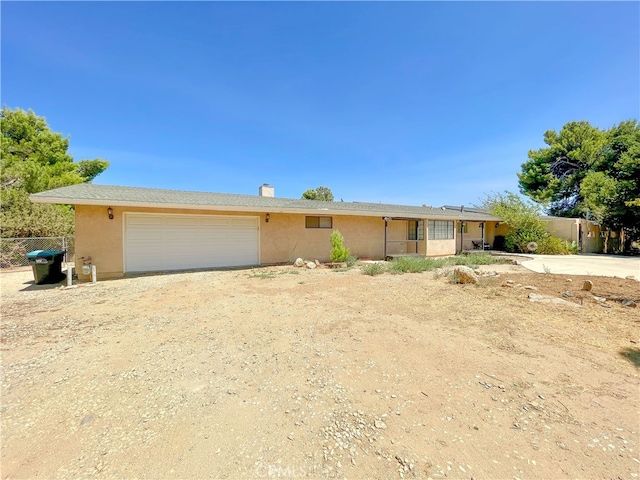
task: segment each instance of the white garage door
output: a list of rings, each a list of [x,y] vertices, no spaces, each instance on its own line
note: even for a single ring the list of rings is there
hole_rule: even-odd
[[[217,267],[255,265],[259,264],[258,217],[186,215],[140,214],[125,214],[125,271],[130,272],[138,272]]]

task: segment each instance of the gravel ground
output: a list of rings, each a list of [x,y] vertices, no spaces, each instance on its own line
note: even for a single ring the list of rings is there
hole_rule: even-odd
[[[70,288],[33,285],[31,271],[1,272],[2,302],[2,478],[479,478],[638,478],[638,375],[640,363],[638,309],[627,305],[640,301],[638,281],[593,277],[593,291],[581,290],[585,278],[530,273],[510,265],[476,285],[456,285],[432,273],[367,277],[356,268],[345,271],[276,267],[247,270],[192,272],[135,277]],[[531,292],[571,301],[576,307],[530,302]]]

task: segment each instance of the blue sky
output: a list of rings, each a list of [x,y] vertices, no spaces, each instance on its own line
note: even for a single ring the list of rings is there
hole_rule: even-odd
[[[253,194],[263,182],[275,186],[276,196],[298,198],[304,190],[321,185],[331,187],[337,200],[413,204],[476,204],[485,193],[517,189],[517,174],[529,150],[543,147],[543,133],[573,120],[586,120],[603,129],[640,114],[640,3],[583,2],[408,2],[404,3],[178,2],[2,2],[1,104],[32,110],[45,117],[53,130],[70,137],[70,150],[75,159],[102,157],[112,164],[94,183]]]

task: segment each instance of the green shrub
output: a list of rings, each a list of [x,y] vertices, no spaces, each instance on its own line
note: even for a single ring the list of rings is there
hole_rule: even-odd
[[[332,247],[330,253],[330,258],[332,262],[344,262],[349,258],[350,254],[349,250],[345,247],[344,243],[344,239],[341,233],[337,230],[333,230],[331,235],[330,240]]]
[[[349,255],[346,260],[347,267],[352,267],[357,263],[358,259],[356,256],[350,255]]]
[[[487,253],[471,253],[467,255],[457,255],[448,259],[448,265],[465,265],[467,266],[472,265],[478,266],[479,265],[489,265],[499,263],[509,263],[510,261],[499,257],[493,256]]]
[[[417,273],[434,270],[445,265],[448,259],[442,258],[410,257],[397,257],[389,265],[389,270],[393,273]]]
[[[385,273],[387,267],[382,263],[376,262],[374,263],[367,263],[362,266],[362,274],[373,276]]]
[[[565,255],[578,253],[577,245],[571,243],[565,240],[552,236],[548,236],[539,243],[536,253],[545,254],[560,255],[565,254]]]
[[[493,256],[485,253],[476,253],[478,254],[460,255],[449,257],[430,258],[432,257],[397,257],[392,261],[385,264],[380,263],[370,264],[365,264],[362,268],[363,273],[369,275],[376,275],[387,271],[394,274],[411,273],[418,273],[426,271],[432,271],[447,266],[464,265],[476,268],[478,265],[489,265],[499,263],[509,263],[512,261],[507,259]]]
[[[249,275],[250,278],[254,278],[267,279],[275,278],[276,274],[272,271],[257,272],[254,270],[252,270],[252,274]]]
[[[531,253],[556,255],[565,254],[574,254],[578,253],[577,245],[560,238],[552,236],[546,232],[538,235],[533,235],[529,232],[517,231],[507,235],[505,243],[505,250],[508,252],[513,252],[517,253],[521,252],[526,253],[530,252],[528,245],[532,242],[536,242],[537,248]]]

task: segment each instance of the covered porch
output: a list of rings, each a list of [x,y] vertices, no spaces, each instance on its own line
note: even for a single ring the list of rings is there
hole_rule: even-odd
[[[384,217],[384,259],[391,259],[403,256],[426,256],[426,249],[424,227],[424,219],[419,218],[397,217]]]
[[[509,228],[506,224],[499,221],[483,221],[463,220],[458,223],[458,231],[457,252],[465,251],[503,249],[504,245],[499,238],[497,243],[495,237],[503,237],[507,235]]]

